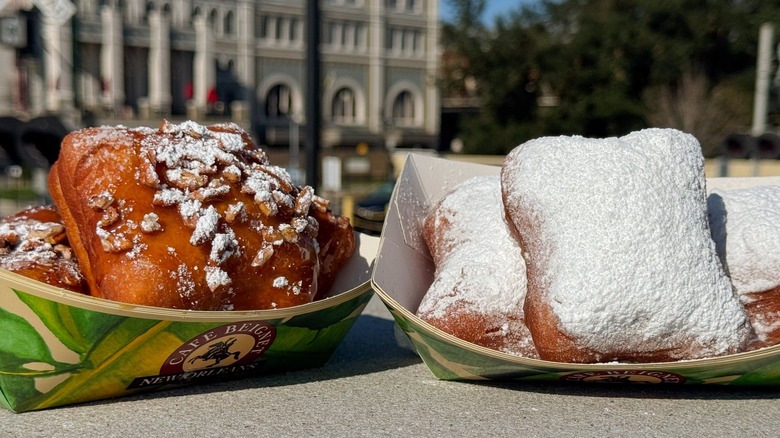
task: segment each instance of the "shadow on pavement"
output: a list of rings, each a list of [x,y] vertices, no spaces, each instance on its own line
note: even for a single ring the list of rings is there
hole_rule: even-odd
[[[555,381],[545,382],[517,381],[468,382],[474,385],[545,394],[550,394],[580,397],[626,398],[631,399],[666,399],[689,400],[735,400],[774,399],[780,397],[780,387],[754,386],[702,385],[647,384],[596,383],[592,382],[559,382]]]

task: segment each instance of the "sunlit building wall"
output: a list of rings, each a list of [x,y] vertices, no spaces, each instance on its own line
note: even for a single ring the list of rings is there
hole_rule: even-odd
[[[4,94],[13,101],[5,111],[33,115],[40,112],[96,115],[98,119],[151,120],[162,118],[230,119],[249,127],[260,143],[270,146],[286,146],[299,138],[298,130],[305,126],[307,0],[238,0],[216,1],[182,0],[88,0],[76,2],[77,12],[64,26],[53,22],[34,9],[20,12],[33,30],[29,44],[40,44],[39,56],[17,57],[17,70],[6,69]],[[438,17],[438,0],[321,0],[322,139],[324,148],[363,145],[371,147],[435,147],[439,124],[439,97],[436,84]]]

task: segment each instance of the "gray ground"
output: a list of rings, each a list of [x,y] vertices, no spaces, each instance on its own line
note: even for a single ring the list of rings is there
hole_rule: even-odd
[[[417,356],[396,344],[392,319],[376,296],[325,368],[166,390],[138,396],[18,414],[0,409],[0,437],[60,436],[102,436],[107,437],[156,436],[456,436],[536,436],[573,437],[620,436],[778,436],[780,429],[780,389],[631,386],[595,384],[464,383],[440,381],[434,378]]]

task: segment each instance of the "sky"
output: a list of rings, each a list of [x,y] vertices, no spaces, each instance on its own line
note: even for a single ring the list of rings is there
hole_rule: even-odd
[[[531,4],[535,3],[535,0],[487,0],[485,11],[482,18],[485,23],[489,24],[493,22],[496,16],[507,13],[511,11],[517,11],[520,7],[520,5]],[[443,18],[451,18],[453,12],[451,6],[451,0],[439,0],[440,16]]]

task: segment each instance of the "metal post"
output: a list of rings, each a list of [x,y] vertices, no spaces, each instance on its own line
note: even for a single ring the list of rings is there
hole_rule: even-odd
[[[767,124],[767,112],[769,96],[772,56],[772,48],[774,36],[774,26],[770,23],[765,23],[760,27],[757,63],[757,69],[755,89],[753,120],[751,133],[754,138],[752,155],[754,176],[758,175],[759,154],[757,137],[766,132]]]
[[[296,185],[301,185],[304,183],[300,166],[299,116],[296,114],[292,114],[289,118],[289,168],[288,170],[292,177],[293,181]]]
[[[306,184],[317,190],[319,179],[319,164],[321,111],[320,46],[320,9],[318,0],[307,0],[307,45],[306,49],[307,59],[306,120]]]

